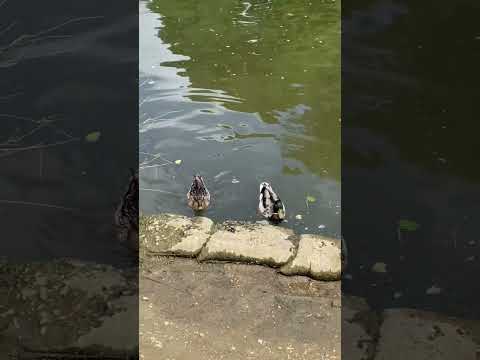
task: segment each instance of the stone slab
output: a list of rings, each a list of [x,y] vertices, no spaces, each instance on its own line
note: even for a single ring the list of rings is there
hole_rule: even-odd
[[[293,231],[273,225],[255,224],[229,224],[224,224],[212,235],[199,256],[199,261],[214,260],[244,262],[267,265],[274,267],[278,267],[288,262],[295,255],[295,246],[290,239],[293,235]]]
[[[339,280],[341,276],[341,248],[340,241],[317,235],[308,234],[301,235],[298,250],[296,256],[287,264],[281,268],[281,272],[286,275],[306,275],[318,280]]]
[[[375,312],[371,311],[365,300],[361,298],[353,296],[342,296],[341,312],[342,314],[342,358],[349,359],[372,359],[375,352],[376,341],[372,335],[378,332],[378,323]]]
[[[40,358],[39,352],[50,351],[70,357],[72,352],[92,352],[102,350],[105,355],[133,353],[138,346],[138,337],[131,330],[138,318],[138,271],[136,267],[122,270],[110,266],[69,260],[58,260],[50,262],[20,263],[0,263],[0,271],[3,281],[11,286],[0,291],[0,316],[0,354],[12,354],[28,348],[29,354],[19,354],[25,358]]]
[[[141,247],[151,253],[167,254],[194,257],[198,255],[210,236],[213,225],[213,221],[205,217],[198,217],[190,218],[185,216],[170,214],[160,214],[162,215],[141,216],[140,221],[140,237]]]
[[[380,330],[380,336],[375,360],[447,360],[451,359],[476,360],[476,351],[478,346],[459,321],[436,314],[422,311],[407,309],[391,309],[383,313],[384,320]]]
[[[109,306],[122,310],[110,316],[100,317],[101,325],[92,329],[87,333],[79,338],[74,344],[75,347],[82,348],[86,348],[100,344],[105,347],[115,349],[120,344],[127,349],[134,349],[138,347],[138,339],[132,330],[138,326],[138,312],[139,304],[138,297],[136,294],[133,296],[124,296],[111,302]]]

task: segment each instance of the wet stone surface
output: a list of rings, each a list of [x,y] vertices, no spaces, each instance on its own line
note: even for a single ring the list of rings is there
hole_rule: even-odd
[[[221,224],[216,232],[214,232],[200,254],[199,259],[201,261],[208,260],[235,261],[266,265],[277,267],[283,265],[295,255],[295,246],[291,240],[293,233],[291,230],[270,225],[258,224],[246,224],[229,222],[225,224]]]
[[[60,260],[47,263],[13,264],[3,262],[0,266],[1,280],[0,301],[0,353],[5,354],[18,350],[19,346],[39,351],[68,349],[69,348],[85,349],[92,346],[113,351],[130,352],[139,344],[128,329],[136,318],[131,312],[138,304],[137,300],[129,302],[125,299],[136,299],[138,290],[137,270],[123,271],[104,265],[82,263],[66,260]],[[121,344],[114,340],[123,329],[111,327],[107,321],[123,315],[124,325],[124,340]],[[96,336],[92,337],[90,333],[106,327],[110,329],[105,331],[110,333],[109,337]]]
[[[281,268],[281,272],[286,275],[305,275],[320,280],[340,280],[341,272],[341,253],[340,241],[316,235],[301,235],[296,256],[287,264]]]
[[[145,251],[155,254],[167,254],[183,256],[197,256],[209,238],[214,223],[209,219],[204,217],[199,217],[189,218],[184,216],[169,214],[162,214],[160,215],[140,216],[140,247]]]
[[[200,261],[223,261],[265,265],[277,268],[285,275],[301,275],[310,277],[317,280],[340,280],[341,264],[340,244],[339,240],[313,235],[296,236],[292,230],[271,224],[228,221],[216,225],[209,219],[202,217],[189,218],[184,216],[169,214],[161,214],[142,218],[140,224],[140,250],[143,254],[141,262],[151,261],[153,256],[162,256],[171,255],[195,257]]]

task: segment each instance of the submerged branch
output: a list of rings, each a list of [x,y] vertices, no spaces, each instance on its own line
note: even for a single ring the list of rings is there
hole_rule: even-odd
[[[88,20],[92,20],[96,19],[103,18],[103,16],[96,16],[92,17],[82,17],[71,19],[59,24],[38,32],[34,34],[25,34],[20,36],[14,40],[9,44],[6,47],[0,48],[0,52],[6,51],[10,49],[23,42],[23,43],[41,40],[41,36],[50,33],[63,27],[69,24],[81,21]]]
[[[15,205],[21,205],[34,206],[51,208],[63,210],[68,211],[78,211],[78,209],[55,205],[44,203],[31,202],[23,201],[6,200],[0,199],[0,203],[10,204]]]
[[[140,188],[141,191],[147,191],[158,192],[162,193],[169,194],[177,196],[181,196],[180,194],[166,191],[157,189]]]
[[[73,138],[67,140],[50,144],[39,144],[31,146],[24,147],[22,148],[18,148],[0,149],[0,152],[4,152],[4,153],[0,155],[0,158],[3,157],[16,154],[17,153],[22,151],[35,150],[53,147],[66,144],[71,142],[80,140],[80,138]]]
[[[140,166],[139,169],[140,170],[142,170],[150,168],[155,168],[162,167],[167,165],[171,165],[171,163],[166,163],[162,164],[156,165]]]

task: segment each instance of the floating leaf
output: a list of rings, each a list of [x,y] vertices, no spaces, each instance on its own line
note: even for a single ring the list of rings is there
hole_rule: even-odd
[[[306,198],[307,202],[308,202],[312,203],[316,201],[316,198],[312,196],[308,195]]]
[[[101,132],[97,131],[93,132],[92,132],[85,136],[85,141],[93,143],[99,141],[101,134]]]
[[[417,230],[419,228],[419,224],[413,221],[409,220],[401,220],[398,222],[398,226],[399,230],[404,231],[412,232]]]
[[[179,160],[175,160],[174,163],[178,165],[180,165],[182,162],[182,160],[178,159]]]
[[[387,266],[386,264],[381,262],[376,262],[372,267],[371,271],[373,272],[382,273],[386,273],[387,271]]]
[[[443,289],[435,285],[433,285],[433,286],[427,289],[426,292],[427,295],[437,295],[441,293]]]

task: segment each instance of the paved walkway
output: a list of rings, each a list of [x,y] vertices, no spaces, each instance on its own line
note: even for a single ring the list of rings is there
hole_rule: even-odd
[[[143,270],[140,277],[140,350],[142,359],[188,360],[253,359],[310,359],[315,360],[340,359],[340,282],[322,282],[301,276],[285,277],[267,266],[221,263],[200,263],[193,259],[161,257],[151,261]]]

